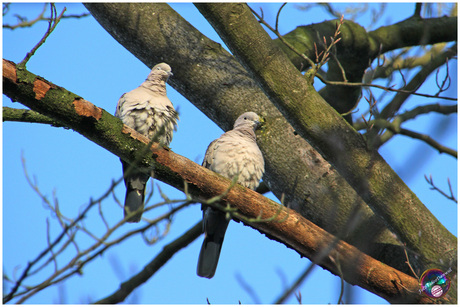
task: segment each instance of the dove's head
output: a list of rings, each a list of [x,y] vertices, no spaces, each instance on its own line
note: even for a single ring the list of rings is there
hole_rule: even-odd
[[[249,127],[254,130],[259,126],[262,121],[261,117],[257,114],[254,112],[246,112],[244,113],[238,117],[234,124],[234,129],[241,127]]]
[[[160,63],[160,64],[155,65],[152,69],[147,78],[147,80],[152,81],[158,80],[158,78],[162,79],[165,81],[171,76],[173,75],[171,68],[168,64],[164,63]]]

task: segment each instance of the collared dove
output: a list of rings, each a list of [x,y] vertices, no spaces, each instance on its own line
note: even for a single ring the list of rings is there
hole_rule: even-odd
[[[225,133],[219,138],[213,141],[208,147],[202,165],[211,170],[232,180],[237,175],[237,183],[254,190],[258,186],[264,172],[264,161],[263,156],[256,142],[255,130],[259,124],[259,116],[253,112],[246,112],[238,117],[234,125],[233,129]],[[197,275],[208,278],[212,278],[215,274],[224,237],[229,221],[226,217],[226,213],[213,208],[209,206],[202,205],[203,215],[203,226],[205,237],[200,252],[197,269]]]
[[[177,125],[178,115],[166,94],[166,82],[172,74],[170,66],[165,63],[161,63],[154,66],[146,79],[140,86],[133,90],[122,95],[118,102],[116,109],[115,116],[121,119],[123,123],[152,140],[156,141],[167,146],[171,142],[173,133]],[[138,211],[138,213],[128,219],[127,222],[139,222],[143,212],[145,187],[149,177],[146,173],[137,169],[133,169],[126,161],[122,161],[124,179],[127,191],[126,194],[124,208],[124,215],[126,216],[131,212]]]

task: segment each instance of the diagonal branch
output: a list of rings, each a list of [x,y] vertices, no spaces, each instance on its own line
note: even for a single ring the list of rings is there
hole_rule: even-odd
[[[392,302],[428,302],[427,298],[418,294],[418,281],[411,277],[388,266],[368,256],[352,246],[336,238],[290,209],[283,207],[255,192],[236,184],[222,199],[238,210],[240,214],[250,219],[260,218],[263,222],[246,223],[252,227],[295,250],[305,257],[314,259],[323,248],[334,246],[331,252],[333,260],[329,257],[317,264],[338,275],[335,263],[339,262],[348,269],[343,272],[345,280],[352,284],[356,284]],[[36,111],[57,119],[85,137],[127,161],[136,161],[133,152],[144,149],[149,140],[121,123],[121,121],[100,108],[70,92],[33,75],[23,69],[22,73],[28,73],[27,81],[18,81],[15,63],[4,61],[3,84],[6,95]],[[182,191],[186,190],[192,195],[204,200],[223,194],[231,184],[231,181],[173,152],[154,143],[145,157],[143,166],[155,168],[156,178]],[[269,219],[280,212],[280,219]],[[447,295],[443,300],[451,299]]]
[[[456,249],[457,240],[433,215],[376,151],[368,149],[361,135],[345,122],[318,94],[291,63],[286,56],[273,42],[254,17],[246,4],[212,4],[196,3],[197,7],[218,33],[233,53],[248,70],[274,104],[291,124],[299,135],[311,143],[322,152],[324,157],[328,160],[368,204],[376,214],[382,217],[399,238],[411,248],[428,259],[435,261],[445,256],[445,250]],[[429,234],[420,237],[417,230],[428,228],[434,231]],[[452,258],[448,262],[456,260]]]
[[[154,274],[177,252],[191,243],[202,233],[202,221],[200,221],[192,227],[185,233],[174,241],[163,247],[163,250],[151,261],[140,272],[121,284],[119,289],[110,295],[102,299],[98,300],[95,304],[114,304],[122,302],[138,287],[143,283],[144,283]]]

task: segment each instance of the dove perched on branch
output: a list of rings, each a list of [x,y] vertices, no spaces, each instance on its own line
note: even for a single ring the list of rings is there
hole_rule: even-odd
[[[219,138],[213,141],[208,147],[202,165],[203,166],[227,178],[232,179],[237,175],[237,183],[245,187],[255,190],[258,186],[264,172],[264,160],[261,152],[256,142],[256,138],[255,131],[260,123],[260,118],[255,112],[246,112],[238,117],[234,125],[233,129],[225,133]],[[197,275],[208,278],[212,278],[215,274],[224,237],[229,221],[226,216],[226,213],[208,206],[202,205],[203,215],[203,226],[205,237],[200,252],[197,269]]]
[[[121,119],[124,124],[132,128],[150,139],[167,146],[171,142],[173,133],[177,125],[178,115],[166,94],[166,83],[168,79],[172,74],[170,66],[165,63],[160,63],[153,67],[147,78],[140,86],[133,90],[122,95],[117,104],[115,116]],[[139,211],[135,215],[129,218],[127,222],[139,222],[143,212],[145,188],[147,182],[150,176],[138,169],[130,166],[127,162],[121,161],[122,162],[125,185],[127,190],[125,199],[124,210],[125,216],[134,211]]]

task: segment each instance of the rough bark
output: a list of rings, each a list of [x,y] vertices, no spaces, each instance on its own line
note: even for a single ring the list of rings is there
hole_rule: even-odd
[[[334,274],[338,274],[340,265],[344,279],[350,283],[358,285],[392,302],[419,303],[428,303],[432,300],[419,293],[417,280],[384,264],[361,252],[356,248],[338,239],[304,218],[296,212],[278,204],[251,190],[238,185],[232,185],[231,181],[155,143],[146,151],[149,140],[132,129],[122,124],[120,120],[78,96],[23,69],[19,73],[15,63],[3,60],[3,81],[4,93],[14,100],[20,102],[35,111],[58,120],[68,127],[127,161],[136,162],[135,152],[146,152],[140,165],[155,168],[155,178],[184,191],[186,182],[188,192],[199,200],[209,199],[221,195],[223,200],[237,210],[239,220],[268,236],[294,249],[302,255],[311,259]],[[448,302],[449,297],[445,296],[439,302]]]
[[[386,223],[408,247],[438,266],[443,268],[456,267],[456,252],[457,240],[433,215],[399,177],[376,151],[368,149],[365,141],[337,112],[328,105],[292,64],[287,57],[271,39],[254,17],[246,4],[209,4],[201,3],[196,5],[200,11],[212,25],[233,53],[248,70],[274,104],[302,137],[319,150],[357,192],[378,216],[382,217]]]

